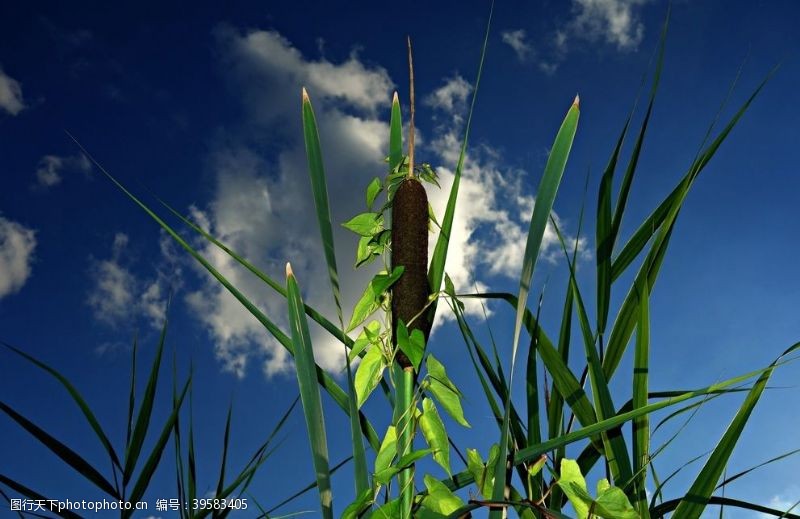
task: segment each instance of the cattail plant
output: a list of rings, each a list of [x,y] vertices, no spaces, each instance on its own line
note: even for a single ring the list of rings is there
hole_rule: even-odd
[[[429,228],[428,198],[424,187],[414,172],[415,112],[413,64],[411,41],[409,37],[408,50],[410,85],[410,110],[408,172],[394,192],[391,205],[391,268],[403,267],[403,273],[392,288],[391,311],[392,324],[394,328],[393,345],[397,348],[397,334],[396,330],[398,323],[403,322],[409,331],[420,329],[427,340],[430,330],[430,325],[425,312],[430,294],[428,279],[428,236]],[[404,352],[398,351],[397,360],[403,369],[411,368],[411,364]]]

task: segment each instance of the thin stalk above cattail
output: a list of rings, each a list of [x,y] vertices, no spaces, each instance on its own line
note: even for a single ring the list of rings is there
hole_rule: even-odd
[[[392,203],[392,234],[391,265],[393,269],[399,266],[404,267],[404,272],[392,288],[392,323],[395,331],[401,319],[410,331],[417,329],[421,330],[427,339],[430,329],[430,325],[424,311],[429,299],[430,291],[427,275],[428,257],[428,201],[426,192],[422,184],[414,174],[414,110],[413,69],[411,53],[411,43],[409,38],[408,42],[409,54],[411,105],[411,120],[409,130],[409,173],[395,191]],[[411,367],[410,361],[401,351],[397,351],[397,361],[405,369]],[[393,342],[397,346],[395,333]]]

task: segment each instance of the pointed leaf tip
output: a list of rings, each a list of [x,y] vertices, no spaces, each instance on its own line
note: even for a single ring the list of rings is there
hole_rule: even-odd
[[[579,95],[577,93],[576,95],[573,104],[574,106],[579,107],[580,101]]]
[[[287,262],[286,265],[286,274],[287,278],[289,277],[293,277],[293,273],[292,268],[290,262]]]
[[[305,87],[302,87],[302,100],[305,102],[310,100],[309,97],[308,93]]]
[[[395,91],[393,95],[393,99],[392,102],[395,103],[399,103],[399,97],[397,91]]]

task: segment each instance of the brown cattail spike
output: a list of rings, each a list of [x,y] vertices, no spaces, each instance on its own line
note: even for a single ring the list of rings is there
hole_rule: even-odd
[[[427,275],[428,251],[428,199],[423,185],[415,178],[405,178],[398,187],[394,195],[392,205],[392,233],[391,264],[393,269],[399,266],[404,267],[404,272],[392,288],[392,319],[395,339],[397,324],[401,319],[411,331],[417,329],[421,330],[427,340],[430,330],[430,326],[425,309],[430,293]],[[397,356],[398,363],[405,369],[412,365],[402,352],[398,351]]]

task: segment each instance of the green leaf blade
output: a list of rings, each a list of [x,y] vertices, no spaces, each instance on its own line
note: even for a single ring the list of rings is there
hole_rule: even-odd
[[[287,263],[287,288],[292,337],[295,353],[296,371],[312,453],[317,482],[322,514],[325,519],[333,519],[332,499],[327,437],[319,388],[316,382],[316,365],[299,287],[289,265]]]

